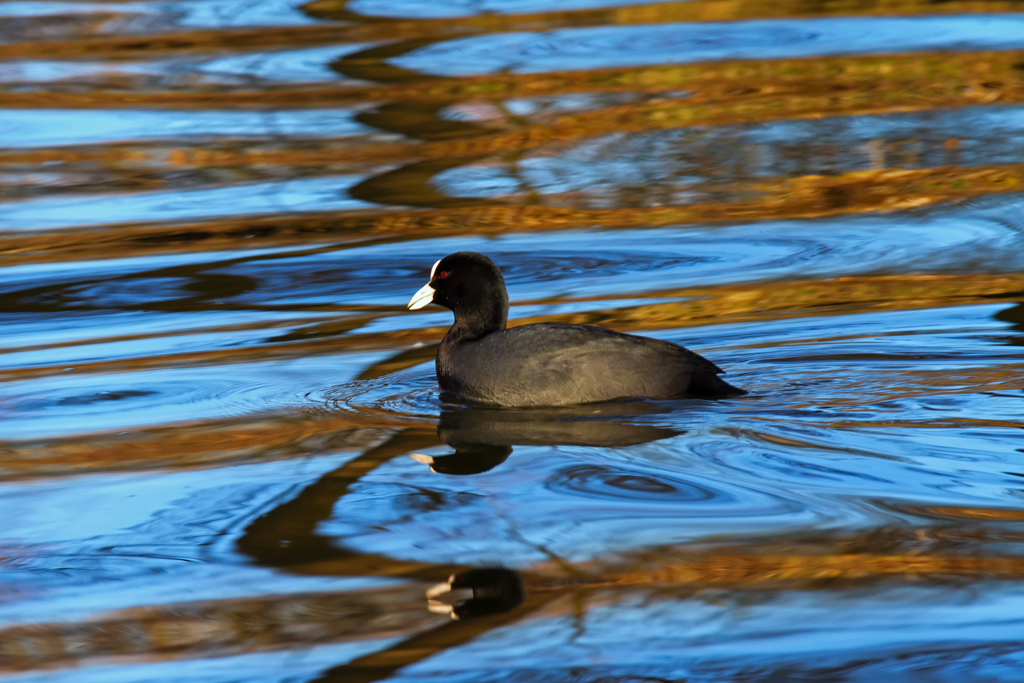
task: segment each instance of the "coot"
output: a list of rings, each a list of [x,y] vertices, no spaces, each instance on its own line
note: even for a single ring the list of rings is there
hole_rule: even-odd
[[[615,332],[599,326],[556,323],[530,324],[507,329],[508,298],[502,273],[488,257],[474,252],[457,252],[434,263],[428,283],[413,296],[407,307],[415,311],[433,302],[454,311],[454,323],[443,339],[436,358],[436,376],[441,389],[458,395],[471,402],[502,406],[555,406],[596,402],[631,397],[662,399],[686,397],[725,397],[747,393],[717,377],[724,371],[710,361],[676,343]]]

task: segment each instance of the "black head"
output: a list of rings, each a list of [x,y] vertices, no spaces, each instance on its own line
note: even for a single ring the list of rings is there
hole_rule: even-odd
[[[461,338],[476,338],[505,328],[508,310],[508,298],[503,277],[497,266],[487,256],[472,252],[458,252],[447,256],[434,264],[428,284],[421,288],[408,304],[408,308],[415,310],[432,303],[447,307],[455,313],[455,324],[452,329]]]

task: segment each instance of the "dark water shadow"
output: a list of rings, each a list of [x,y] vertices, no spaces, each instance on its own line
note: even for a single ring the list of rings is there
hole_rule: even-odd
[[[254,292],[260,284],[254,277],[213,271],[222,264],[189,264],[156,269],[145,272],[60,282],[0,292],[0,313],[24,314],[107,311],[114,310],[180,312],[192,312],[208,310],[217,302],[222,302]]]
[[[409,428],[394,434],[383,443],[366,451],[356,458],[324,475],[301,491],[298,495],[261,516],[249,525],[237,542],[237,549],[258,565],[281,568],[301,574],[349,576],[394,575],[441,580],[457,567],[398,561],[385,557],[358,552],[336,545],[333,537],[319,532],[318,526],[331,517],[336,504],[360,478],[393,458],[418,448],[432,447],[437,444],[436,436],[430,430]]]
[[[344,55],[330,63],[329,67],[344,77],[351,79],[390,84],[419,83],[430,80],[442,80],[444,77],[427,74],[417,70],[412,70],[390,63],[389,59],[406,55],[424,47],[449,40],[451,36],[431,36],[433,37],[403,40],[376,46]]]
[[[338,21],[362,23],[368,24],[375,23],[384,23],[393,21],[393,17],[363,14],[349,9],[347,1],[332,3],[328,8],[324,8],[322,3],[313,1],[300,5],[296,8],[312,19],[324,21]]]
[[[1016,333],[1008,338],[1006,343],[1015,346],[1024,346],[1024,303],[1017,303],[1016,305],[998,312],[994,316],[995,319],[1011,324],[1011,330]]]
[[[351,198],[372,203],[433,208],[455,208],[460,207],[498,205],[499,202],[451,196],[438,191],[433,184],[433,179],[445,171],[462,165],[471,159],[445,159],[420,161],[368,178],[349,188],[346,193]]]
[[[446,118],[443,112],[454,102],[446,101],[434,101],[420,102],[413,100],[404,100],[383,104],[371,110],[362,112],[355,116],[356,122],[385,131],[397,133],[413,139],[426,140],[442,140],[454,138],[463,138],[495,132],[495,129],[489,128],[470,122]]]

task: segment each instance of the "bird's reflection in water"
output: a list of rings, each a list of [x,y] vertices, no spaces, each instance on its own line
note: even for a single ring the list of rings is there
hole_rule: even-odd
[[[569,446],[624,447],[677,436],[684,431],[637,422],[657,413],[669,412],[670,408],[657,402],[635,401],[543,409],[522,409],[445,406],[440,413],[437,434],[442,442],[455,449],[453,454],[435,456],[419,453],[410,454],[413,459],[429,466],[435,472],[453,475],[470,475],[489,471],[502,463],[513,453],[513,446]]]
[[[446,406],[440,414],[437,433],[440,440],[456,450],[452,454],[440,456],[412,453],[412,459],[430,466],[434,472],[453,475],[469,475],[483,473],[500,465],[513,453],[513,446],[575,446],[620,447],[639,444],[680,435],[682,431],[636,422],[646,416],[667,410],[654,402],[615,402],[604,404],[547,409],[497,409],[462,406]],[[431,587],[426,594],[429,611],[450,615],[455,620],[498,614],[511,610],[527,598],[523,579],[517,572],[499,567],[485,567],[451,574],[448,580]]]

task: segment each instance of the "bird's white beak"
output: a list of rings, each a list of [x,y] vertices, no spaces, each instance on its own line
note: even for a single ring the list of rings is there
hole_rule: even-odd
[[[415,310],[422,308],[431,303],[434,295],[435,291],[428,283],[416,292],[408,304],[408,309]]]
[[[411,310],[417,310],[424,307],[432,302],[433,296],[435,291],[430,285],[428,279],[428,284],[424,285],[421,289],[417,291],[406,307]],[[430,280],[432,280],[440,259],[432,265],[430,276]]]

